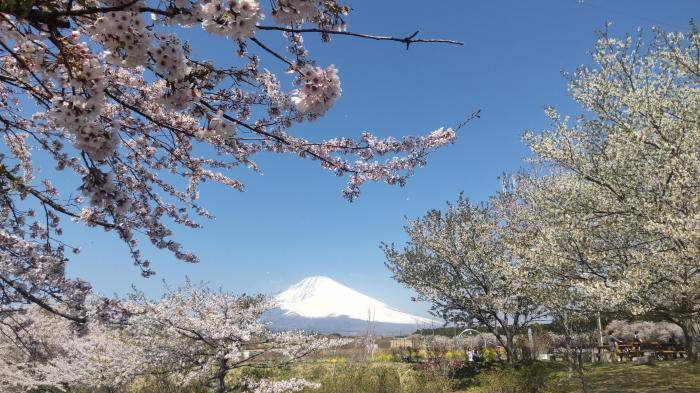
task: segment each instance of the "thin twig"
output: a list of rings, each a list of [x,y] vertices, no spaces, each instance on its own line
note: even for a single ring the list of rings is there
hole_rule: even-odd
[[[276,52],[265,45],[256,38],[251,36],[250,40],[256,44],[261,48],[271,54],[275,57],[287,64],[292,68],[296,67],[292,63]]]
[[[429,39],[415,38],[420,31],[417,31],[410,35],[402,38],[389,36],[382,36],[344,31],[338,31],[314,28],[299,29],[286,27],[274,26],[266,26],[258,25],[257,28],[261,30],[267,30],[282,31],[292,33],[319,33],[335,35],[343,35],[357,37],[367,39],[385,41],[392,41],[405,43],[407,50],[412,43],[443,43],[463,46],[465,44],[459,41],[446,39]]]

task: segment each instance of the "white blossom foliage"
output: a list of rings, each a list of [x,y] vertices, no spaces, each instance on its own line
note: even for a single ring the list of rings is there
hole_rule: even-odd
[[[261,7],[258,0],[213,0],[201,5],[201,11],[202,25],[203,29],[215,35],[219,35],[238,40],[242,40],[252,36],[255,32],[257,23],[261,20],[263,16]]]
[[[697,335],[700,316],[700,161],[700,37],[693,23],[688,34],[657,31],[650,44],[629,36],[619,40],[602,32],[592,56],[596,66],[584,66],[569,76],[571,95],[588,114],[572,120],[549,108],[547,112],[553,127],[540,133],[528,132],[524,139],[534,153],[534,162],[546,173],[543,178],[527,181],[521,196],[532,209],[536,234],[529,243],[531,267],[550,284],[551,299],[560,298],[564,306],[574,301],[584,308],[639,314],[650,313],[682,327],[691,357],[698,357]]]
[[[506,350],[511,361],[516,357],[514,342],[515,335],[524,331],[530,323],[544,316],[546,312],[533,298],[530,287],[533,283],[528,279],[526,270],[508,247],[511,227],[503,224],[518,206],[509,194],[504,193],[492,199],[490,205],[473,205],[462,197],[454,204],[449,204],[445,212],[434,209],[421,218],[409,221],[405,229],[410,241],[401,249],[383,243],[387,266],[399,282],[417,291],[419,300],[431,302],[433,310],[446,320],[469,325],[476,324],[488,328]]]
[[[302,24],[306,21],[316,21],[321,15],[321,11],[318,6],[319,2],[318,0],[278,0],[277,5],[277,9],[273,11],[272,15],[277,22],[281,24],[288,25]]]
[[[271,332],[259,318],[270,306],[269,300],[261,296],[235,295],[221,291],[214,291],[202,285],[196,285],[189,282],[183,287],[171,290],[156,302],[150,301],[141,293],[135,293],[125,307],[134,315],[129,321],[128,331],[135,345],[142,349],[144,368],[157,368],[169,372],[182,382],[197,381],[211,385],[218,392],[224,392],[232,386],[247,384],[254,387],[254,391],[274,392],[295,391],[296,387],[314,385],[302,380],[293,380],[289,382],[239,381],[229,381],[226,374],[235,368],[268,366],[300,360],[313,352],[345,344],[344,340],[320,338],[299,331]]]
[[[320,116],[324,114],[340,96],[341,90],[336,68],[332,65],[326,69],[322,69],[306,63],[300,70],[295,83],[301,86],[293,100],[300,112],[315,116]]]
[[[297,392],[306,389],[315,389],[320,387],[321,385],[317,383],[310,382],[306,380],[298,378],[288,379],[290,380],[275,381],[265,380],[249,382],[247,386],[251,393],[276,393]]]
[[[114,388],[124,386],[143,371],[139,360],[142,356],[139,348],[131,344],[124,332],[118,327],[99,322],[99,318],[91,318],[94,322],[79,324],[33,305],[25,309],[11,314],[4,314],[0,320],[0,389],[4,392],[21,392],[41,390],[64,391],[69,387]],[[95,312],[99,306],[99,301],[93,299],[88,305],[89,312]]]

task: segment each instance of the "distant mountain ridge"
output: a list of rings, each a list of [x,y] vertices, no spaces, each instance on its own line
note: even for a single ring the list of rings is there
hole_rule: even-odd
[[[324,276],[307,277],[273,298],[273,302],[277,307],[266,315],[274,330],[300,329],[324,333],[338,333],[346,335],[355,335],[364,334],[369,328],[368,320],[372,320],[371,329],[378,334],[404,334],[413,332],[417,329],[442,326],[441,322],[399,311],[376,299],[372,298]]]

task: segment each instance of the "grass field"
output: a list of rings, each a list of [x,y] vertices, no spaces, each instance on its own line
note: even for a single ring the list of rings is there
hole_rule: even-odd
[[[495,365],[491,370],[478,373],[466,372],[449,377],[439,370],[417,369],[412,364],[382,361],[337,363],[311,362],[297,364],[281,369],[259,369],[234,372],[229,376],[232,382],[246,377],[280,379],[302,377],[322,384],[321,389],[305,389],[302,393],[551,393],[582,392],[580,382],[575,373],[570,379],[565,364],[558,362],[537,362],[512,368]],[[585,368],[585,376],[589,393],[700,393],[700,366],[679,360],[658,362],[651,365],[635,365],[631,363],[601,364],[588,364]],[[126,390],[130,393],[207,393],[209,389],[194,386],[178,387],[157,379],[144,384],[135,384]],[[88,391],[74,390],[81,393]]]
[[[589,364],[585,366],[584,376],[589,393],[700,393],[700,365],[678,360],[660,362],[650,365],[637,365],[630,363],[602,364]],[[526,369],[516,373],[505,370],[480,376],[477,380],[481,386],[467,388],[466,393],[549,393],[582,392],[580,380],[577,374],[573,374],[570,379],[563,364],[544,363],[539,371],[534,372]]]
[[[437,373],[416,372],[406,364],[384,362],[371,365],[337,365],[330,367],[315,367],[307,370],[312,371],[310,377],[316,377],[324,384],[316,393],[398,393],[429,392],[433,393],[448,392],[483,393],[550,393],[581,392],[580,380],[574,374],[571,379],[562,363],[541,363],[516,370],[498,370],[473,377],[461,378],[447,378]],[[637,365],[630,363],[602,364],[588,364],[584,373],[589,393],[700,393],[700,365],[678,360],[657,362],[651,365]]]
[[[613,392],[626,393],[683,393],[700,392],[700,365],[694,365],[685,361],[666,361],[648,365],[634,365],[630,363],[597,365],[588,368],[586,373],[590,387],[590,392],[603,393]],[[580,391],[579,384],[571,387],[573,391]]]
[[[497,369],[479,374],[448,377],[439,372],[426,370],[414,370],[410,364],[389,362],[347,364],[307,364],[292,368],[286,371],[323,383],[319,390],[309,390],[308,393],[452,393],[550,393],[581,392],[580,381],[575,373],[570,379],[564,363],[540,362],[514,369]],[[651,365],[637,365],[630,363],[600,364],[587,364],[584,373],[589,393],[700,393],[700,365],[679,360],[657,362]]]

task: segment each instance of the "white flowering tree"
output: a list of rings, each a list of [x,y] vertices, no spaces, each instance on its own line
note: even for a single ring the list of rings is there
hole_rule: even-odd
[[[593,187],[569,173],[551,173],[541,177],[522,175],[518,176],[517,194],[527,213],[514,218],[521,221],[520,227],[527,227],[527,232],[519,233],[512,247],[518,254],[533,278],[537,289],[536,294],[540,302],[555,314],[593,314],[600,311],[614,313],[643,312],[631,300],[639,290],[635,285],[643,272],[639,267],[640,240],[631,232],[624,217],[606,214],[587,214],[590,209],[594,211],[606,203],[605,198]]]
[[[386,258],[386,263],[397,281],[417,291],[418,299],[431,302],[433,310],[447,321],[471,324],[476,323],[489,329],[506,350],[509,361],[514,361],[517,356],[514,337],[526,331],[528,325],[544,316],[545,311],[533,300],[528,287],[529,281],[515,256],[510,251],[505,240],[511,229],[502,223],[518,207],[514,199],[506,193],[492,199],[492,203],[488,206],[474,205],[460,196],[456,204],[448,204],[447,211],[431,210],[423,217],[409,222],[405,229],[410,241],[400,250],[393,245],[382,245]]]
[[[64,391],[73,387],[117,389],[131,382],[135,376],[140,375],[143,371],[139,360],[142,356],[140,348],[133,345],[119,325],[115,325],[99,322],[103,319],[95,316],[84,324],[77,324],[67,319],[34,305],[30,305],[23,310],[12,313],[4,313],[0,318],[0,389],[4,392],[51,391]],[[94,298],[87,302],[88,315],[98,311],[98,302]]]
[[[614,331],[617,338],[624,340],[632,341],[636,332],[643,341],[658,341],[667,343],[671,341],[680,339],[683,335],[682,329],[676,324],[665,322],[635,321],[613,320],[605,327],[604,331]]]
[[[61,240],[62,220],[67,219],[116,234],[126,245],[134,263],[146,277],[153,273],[149,261],[141,256],[139,241],[147,240],[160,249],[167,249],[182,261],[195,262],[197,258],[171,239],[170,223],[199,227],[193,216],[212,217],[198,202],[198,186],[207,179],[241,191],[245,185],[230,176],[230,171],[242,165],[256,171],[255,155],[261,153],[290,154],[320,162],[321,167],[350,180],[343,194],[349,201],[357,197],[365,180],[403,185],[416,167],[424,165],[429,151],[454,141],[455,130],[440,128],[424,136],[382,139],[365,132],[358,140],[339,137],[310,141],[290,131],[325,114],[340,97],[342,86],[335,66],[316,64],[305,48],[302,34],[319,34],[326,41],[336,35],[409,44],[428,42],[460,43],[448,40],[416,38],[416,34],[401,38],[347,32],[344,17],[351,9],[332,0],[274,0],[268,3],[257,0],[51,0],[43,1],[5,0],[0,3],[0,134],[4,141],[0,153],[0,304],[4,310],[30,301],[79,321],[84,319],[79,309],[89,283],[67,279],[63,273],[70,252],[79,252],[79,245],[67,245]],[[233,61],[224,65],[193,56],[186,33],[195,27],[230,40]],[[279,32],[288,53],[276,52],[255,34],[260,30]],[[59,189],[50,181],[52,166],[80,188]],[[298,87],[286,92],[280,85],[286,79]],[[37,159],[51,164],[38,176]],[[280,63],[263,66],[260,53]],[[290,76],[277,77],[269,69],[285,69]]]
[[[269,300],[261,296],[234,295],[188,282],[184,287],[170,290],[157,302],[150,301],[141,293],[133,294],[126,307],[134,316],[130,318],[128,329],[134,343],[143,353],[142,362],[144,369],[166,372],[181,382],[199,381],[210,386],[220,393],[242,388],[252,392],[276,392],[295,391],[319,385],[298,378],[282,381],[228,380],[227,376],[231,370],[242,368],[268,368],[298,360],[316,351],[345,344],[344,340],[320,338],[299,331],[271,332],[259,318],[270,306]]]
[[[547,111],[554,124],[553,129],[539,133],[529,133],[524,137],[540,163],[554,172],[531,200],[544,221],[540,227],[542,238],[538,246],[546,261],[563,273],[564,281],[604,306],[611,306],[635,313],[651,312],[682,327],[690,357],[697,359],[698,322],[700,315],[700,196],[700,50],[700,36],[693,24],[689,34],[658,32],[648,45],[634,38],[616,39],[601,32],[593,57],[597,64],[596,68],[583,67],[570,76],[570,92],[589,114],[572,123],[552,110]]]

